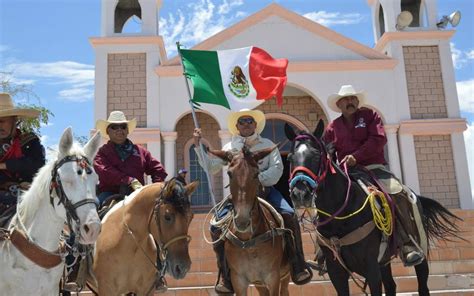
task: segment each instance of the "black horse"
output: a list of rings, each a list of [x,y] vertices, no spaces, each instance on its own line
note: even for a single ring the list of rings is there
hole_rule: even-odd
[[[392,276],[389,255],[387,262],[378,262],[382,233],[378,228],[371,225],[373,221],[373,214],[370,206],[362,207],[367,197],[366,192],[355,182],[350,180],[347,173],[332,160],[332,146],[326,144],[320,139],[324,129],[324,124],[321,119],[312,135],[303,131],[297,134],[289,125],[285,125],[285,135],[293,143],[288,158],[291,167],[290,184],[290,196],[296,209],[315,208],[330,215],[318,215],[316,224],[318,240],[326,260],[327,269],[330,279],[339,295],[349,295],[349,287],[348,280],[351,272],[356,272],[364,277],[372,295],[382,295],[382,281],[384,286],[386,295],[396,295],[396,285]],[[458,238],[456,220],[461,220],[437,202],[428,198],[418,196],[422,209],[421,215],[426,234],[428,240]],[[415,266],[418,282],[418,289],[419,295],[429,295],[429,290],[427,285],[429,270],[427,259]],[[344,219],[334,219],[337,217],[348,217]],[[349,237],[345,236],[352,233]]]

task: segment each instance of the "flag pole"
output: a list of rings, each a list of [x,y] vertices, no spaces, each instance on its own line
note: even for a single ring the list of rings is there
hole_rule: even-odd
[[[200,128],[192,100],[188,79],[186,75],[186,71],[182,58],[180,49],[180,45],[179,40],[177,43],[176,41],[177,49],[178,53],[181,59],[182,66],[183,70],[183,75],[185,79],[186,87],[188,95],[188,101],[190,105],[192,113],[192,116],[195,128]],[[215,196],[213,191],[212,180],[209,173],[208,164],[204,157],[204,146],[202,142],[200,140],[200,145],[199,150],[201,158],[202,161],[204,166],[203,168],[206,174],[206,175],[208,182],[209,191],[211,196],[212,206],[214,207],[216,204]]]

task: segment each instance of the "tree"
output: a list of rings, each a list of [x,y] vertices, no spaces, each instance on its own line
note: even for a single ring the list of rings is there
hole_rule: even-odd
[[[34,92],[31,84],[19,84],[12,81],[12,72],[0,72],[0,82],[1,92],[9,93],[13,98],[19,98],[23,101],[29,102],[17,104],[18,107],[26,108],[30,108],[38,110],[40,114],[38,118],[28,119],[23,119],[19,127],[22,131],[27,132],[34,132],[40,135],[40,130],[41,124],[48,124],[50,117],[54,115],[50,110],[43,106],[41,106],[41,101],[39,96]],[[34,104],[30,103],[32,98],[37,100],[39,104]]]

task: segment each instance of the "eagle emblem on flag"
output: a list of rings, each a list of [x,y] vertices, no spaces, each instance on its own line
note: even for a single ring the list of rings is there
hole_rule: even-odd
[[[231,80],[229,84],[228,85],[229,89],[236,97],[240,98],[244,98],[248,96],[249,92],[249,86],[248,81],[243,72],[240,66],[235,66],[232,71],[231,74]]]

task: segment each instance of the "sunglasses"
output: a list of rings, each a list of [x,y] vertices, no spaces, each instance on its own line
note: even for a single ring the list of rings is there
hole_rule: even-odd
[[[109,128],[113,130],[117,130],[119,129],[126,130],[128,128],[127,124],[116,124],[114,125],[109,125]]]
[[[256,121],[252,118],[240,118],[239,120],[238,118],[238,122],[240,125],[247,124],[252,124]]]

